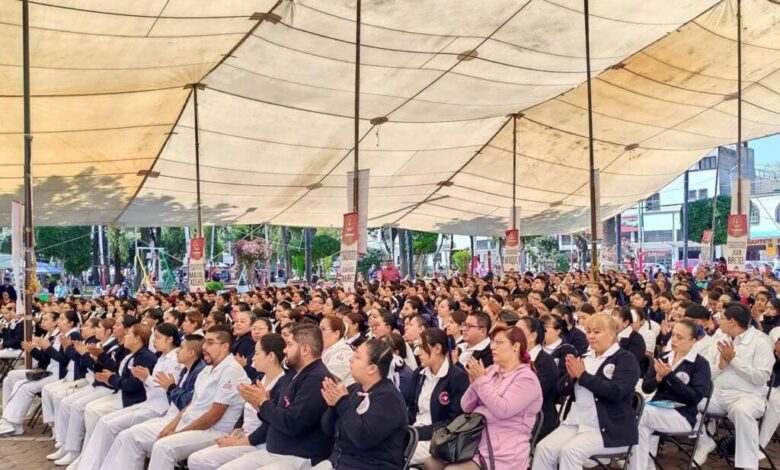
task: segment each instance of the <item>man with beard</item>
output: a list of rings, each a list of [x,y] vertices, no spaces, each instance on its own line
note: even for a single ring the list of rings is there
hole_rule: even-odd
[[[230,352],[232,334],[229,328],[224,326],[215,326],[208,331],[202,345],[203,359],[207,366],[197,377],[191,403],[168,422],[164,420],[153,420],[133,427],[119,434],[109,453],[117,457],[110,461],[106,459],[102,468],[110,468],[119,461],[123,470],[140,470],[144,468],[144,456],[151,450],[150,468],[157,470],[172,470],[177,461],[186,459],[190,454],[213,444],[214,440],[230,433],[243,411],[244,401],[238,393],[238,386],[249,382],[245,372]]]
[[[251,403],[258,403],[258,417],[269,426],[265,449],[251,453],[251,461],[247,460],[248,456],[242,459],[242,464],[252,464],[247,468],[271,470],[300,470],[307,469],[326,459],[333,449],[333,440],[325,434],[321,427],[321,419],[328,407],[321,393],[322,382],[326,378],[333,378],[320,358],[323,350],[323,337],[318,325],[302,324],[293,328],[291,337],[286,340],[285,354],[288,366],[295,371],[296,375],[282,390],[277,402],[271,401],[268,391],[258,382],[254,385],[240,385],[243,395],[253,397],[247,400]]]

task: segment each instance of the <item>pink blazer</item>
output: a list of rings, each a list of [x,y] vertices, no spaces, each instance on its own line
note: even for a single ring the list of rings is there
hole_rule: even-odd
[[[461,405],[464,412],[476,412],[485,415],[494,456],[495,470],[526,470],[529,464],[530,439],[536,416],[542,406],[542,390],[536,375],[529,365],[524,365],[512,372],[502,375],[497,364],[487,368],[486,375],[473,382],[462,397]],[[480,455],[488,462],[488,450],[487,437],[483,434],[479,449]]]

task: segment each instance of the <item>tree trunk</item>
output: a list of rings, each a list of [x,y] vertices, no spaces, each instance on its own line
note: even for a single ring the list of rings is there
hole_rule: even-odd
[[[100,280],[99,266],[100,264],[99,249],[100,251],[99,239],[97,231],[97,226],[92,225],[91,230],[92,252],[92,259],[91,278],[90,280],[92,284],[99,284]]]
[[[406,229],[398,229],[399,242],[400,262],[400,269],[402,277],[409,275],[409,269],[407,252],[406,237]]]
[[[283,249],[285,264],[285,269],[286,279],[290,279],[292,275],[292,262],[291,255],[289,249],[289,245],[291,240],[291,236],[290,232],[286,226],[281,226],[282,233]]]

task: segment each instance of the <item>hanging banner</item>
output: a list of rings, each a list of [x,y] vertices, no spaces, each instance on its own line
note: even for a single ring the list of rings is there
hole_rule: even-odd
[[[23,315],[25,311],[24,300],[25,296],[24,273],[24,242],[23,238],[24,218],[24,205],[18,201],[12,201],[11,214],[11,227],[13,284],[17,293],[16,310],[17,314]]]
[[[355,283],[357,276],[358,248],[359,242],[359,225],[358,214],[354,212],[344,214],[343,219],[340,259],[340,272],[342,285],[347,293],[355,292]]]
[[[190,292],[205,292],[205,240],[202,236],[190,239],[190,248],[188,270],[188,286]]]
[[[712,262],[711,255],[711,251],[713,235],[713,230],[705,230],[702,235],[701,244],[701,249],[700,253],[699,258],[701,262],[708,263]]]
[[[368,199],[370,181],[369,176],[369,169],[363,169],[359,171],[358,181],[359,187],[358,201],[359,205],[359,216],[358,233],[359,237],[358,244],[358,253],[363,256],[367,251],[367,233]],[[354,172],[347,172],[347,209],[350,213],[356,211],[353,207],[354,183]]]
[[[503,270],[504,273],[516,273],[520,272],[520,250],[519,229],[511,229],[506,231],[505,232],[505,244],[502,262]]]
[[[728,237],[725,251],[727,266],[730,271],[743,271],[744,269],[748,238],[749,227],[748,224],[748,219],[746,214],[737,215],[737,214],[728,215]]]

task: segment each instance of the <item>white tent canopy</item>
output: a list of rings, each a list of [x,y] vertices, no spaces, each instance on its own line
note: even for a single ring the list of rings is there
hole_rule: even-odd
[[[353,166],[355,0],[236,1],[150,0],[127,2],[54,0],[31,3],[32,110],[36,224],[187,225],[196,221],[194,110],[190,82],[206,85],[198,94],[202,202],[206,224],[261,223],[306,226],[339,226],[347,207],[346,174]],[[512,120],[506,115],[518,112],[517,201],[523,208],[523,233],[568,233],[588,226],[588,144],[582,0],[396,0],[363,0],[361,89],[360,168],[370,168],[369,224],[465,234],[497,235],[506,227],[512,200]],[[596,166],[601,169],[602,217],[612,216],[660,189],[714,147],[736,142],[736,0],[682,0],[678,1],[592,0],[590,20]],[[780,7],[769,0],[743,0],[743,139],[751,139],[780,132]],[[8,224],[11,199],[22,198],[21,2],[5,0],[0,5],[0,223]],[[254,13],[270,13],[281,17],[274,22]],[[157,177],[137,176],[138,170],[152,170]],[[388,122],[373,126],[371,118],[386,117]]]

